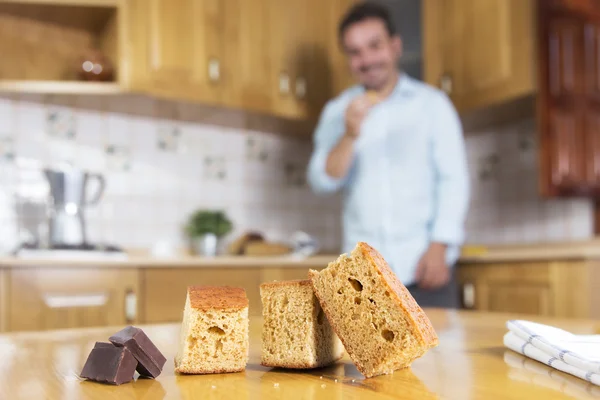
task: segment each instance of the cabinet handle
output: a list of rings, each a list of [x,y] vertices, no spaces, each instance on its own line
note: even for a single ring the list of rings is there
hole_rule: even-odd
[[[211,58],[208,63],[208,76],[210,81],[213,82],[218,82],[220,79],[220,64],[219,60],[215,58]]]
[[[135,293],[132,289],[128,289],[125,294],[125,315],[126,323],[132,323],[136,321],[137,315],[137,297]]]
[[[86,293],[82,294],[76,294],[72,295],[60,294],[43,294],[43,300],[46,306],[50,308],[60,308],[83,307],[100,307],[106,305],[108,298],[106,293]]]
[[[305,98],[307,90],[307,82],[305,78],[303,77],[297,77],[295,84],[295,91],[297,98],[301,99]]]
[[[281,95],[288,95],[290,92],[290,79],[289,75],[285,72],[281,72],[279,76],[279,91]]]
[[[463,286],[463,304],[465,308],[469,309],[473,309],[475,305],[475,288],[473,284],[471,283],[465,283]]]
[[[453,86],[453,82],[451,77],[448,74],[444,74],[440,79],[440,89],[448,95],[452,95]]]

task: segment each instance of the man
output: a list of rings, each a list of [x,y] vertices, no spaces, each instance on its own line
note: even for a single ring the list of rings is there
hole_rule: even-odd
[[[347,90],[326,105],[314,135],[315,148],[308,169],[308,180],[315,193],[327,193],[344,189],[344,251],[350,251],[358,241],[366,241],[380,251],[400,279],[422,306],[443,307],[459,307],[458,292],[452,268],[458,257],[464,234],[464,225],[469,195],[468,175],[461,124],[450,100],[441,92],[402,73],[397,67],[402,51],[402,43],[394,28],[388,10],[375,3],[360,3],[351,9],[339,24],[339,38],[354,77],[360,84]]]

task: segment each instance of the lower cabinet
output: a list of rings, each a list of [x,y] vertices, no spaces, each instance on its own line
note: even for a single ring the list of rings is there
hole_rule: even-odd
[[[600,308],[594,306],[600,299],[600,265],[597,261],[585,260],[573,261],[523,262],[484,263],[463,264],[458,267],[458,274],[463,296],[463,303],[465,308],[482,311],[488,311],[570,318],[600,318]]]
[[[8,288],[7,330],[14,331],[41,330],[130,324],[137,323],[137,300],[139,281],[139,269],[73,268],[16,268],[8,271],[6,277]]]
[[[0,332],[4,332],[8,329],[7,325],[8,309],[8,293],[7,274],[8,274],[6,269],[0,269]]]
[[[178,322],[182,320],[182,315],[188,286],[197,285],[241,287],[245,289],[249,300],[249,316],[262,316],[262,310],[259,287],[261,283],[277,280],[308,279],[308,268],[285,267],[261,268],[244,267],[240,268],[228,267],[220,268],[151,268],[143,270],[141,287],[143,300],[140,309],[140,315],[144,323]]]

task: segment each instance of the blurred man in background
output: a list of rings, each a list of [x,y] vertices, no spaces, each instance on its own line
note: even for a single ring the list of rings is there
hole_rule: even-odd
[[[340,43],[347,56],[350,69],[359,84],[347,90],[326,105],[314,135],[315,146],[308,170],[308,179],[315,193],[327,193],[344,189],[344,252],[350,251],[358,241],[365,241],[380,251],[400,279],[409,289],[420,305],[435,307],[458,307],[459,298],[452,268],[458,257],[464,234],[464,224],[469,198],[468,175],[461,124],[452,103],[442,92],[410,77],[399,70],[398,63],[402,53],[402,42],[393,25],[388,11],[381,5],[369,2],[356,5],[346,14],[339,26]]]

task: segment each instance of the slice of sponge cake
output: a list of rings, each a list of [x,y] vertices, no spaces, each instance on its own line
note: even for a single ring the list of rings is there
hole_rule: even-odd
[[[199,374],[234,372],[243,371],[247,363],[249,346],[248,333],[248,300],[244,289],[227,287],[203,287],[193,286],[188,288],[187,298],[184,310],[179,350],[175,359],[175,371],[180,373]]]
[[[359,242],[350,255],[342,255],[321,272],[310,270],[309,274],[314,290],[327,317],[360,372],[367,377],[390,373],[394,370],[409,366],[413,361],[438,344],[438,338],[428,318],[405,287],[401,283],[380,254],[366,243]]]
[[[272,367],[295,368],[314,368],[326,366],[341,358],[343,354],[343,346],[324,315],[317,299],[314,294],[310,280],[298,280],[267,283],[260,285],[260,291],[263,309],[262,351],[261,365]]]

